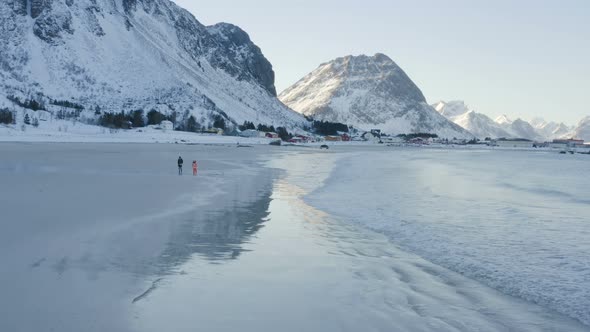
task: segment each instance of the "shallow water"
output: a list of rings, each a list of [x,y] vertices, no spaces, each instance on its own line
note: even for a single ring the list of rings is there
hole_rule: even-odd
[[[239,258],[213,263],[196,256],[183,266],[184,273],[167,278],[150,297],[136,305],[136,328],[142,331],[160,331],[173,321],[177,331],[190,331],[196,327],[221,331],[389,331],[393,329],[417,331],[469,331],[476,330],[495,331],[516,330],[520,331],[585,330],[581,325],[546,309],[503,294],[401,250],[382,235],[343,221],[311,206],[305,202],[306,196],[325,185],[341,155],[299,151],[271,159],[267,166],[283,170],[283,174],[273,186],[263,228],[243,245],[246,252]]]
[[[392,149],[387,151],[351,153],[338,161],[338,167],[326,186],[317,191],[309,201],[341,218],[387,235],[394,243],[429,260],[509,294],[555,309],[590,325],[590,208],[590,183],[587,175],[590,159],[586,156],[565,156],[554,153],[495,151],[447,151],[412,149]]]
[[[0,260],[4,273],[0,274],[1,331],[237,331],[382,331],[401,330],[424,331],[553,331],[557,330],[582,331],[588,328],[556,312],[504,294],[399,248],[406,247],[389,233],[370,231],[372,217],[390,209],[390,205],[380,206],[370,193],[386,190],[388,181],[372,181],[367,170],[374,166],[389,170],[386,164],[377,163],[380,153],[368,152],[372,161],[357,158],[367,153],[357,149],[325,152],[308,149],[258,147],[246,150],[228,146],[107,145],[0,145],[0,179],[3,185],[0,197],[3,207]],[[187,160],[198,158],[202,172],[198,178],[175,176],[175,161],[179,153]],[[363,172],[343,181],[336,181],[342,165],[359,160],[368,165]],[[335,182],[353,187],[334,188],[334,196],[323,196],[324,208],[315,203]],[[428,177],[407,176],[408,180],[427,189]],[[356,207],[364,218],[351,221],[355,213],[341,213]],[[425,155],[413,160],[418,165],[430,155]],[[405,201],[408,215],[414,202]],[[340,202],[333,197],[349,200]]]

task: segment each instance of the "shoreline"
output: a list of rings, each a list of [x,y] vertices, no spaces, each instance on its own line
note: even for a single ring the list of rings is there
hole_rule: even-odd
[[[39,222],[51,221],[51,228],[25,241],[18,240],[32,235],[26,228],[3,234],[14,239],[9,251],[18,253],[15,258],[5,259],[8,273],[0,278],[13,303],[0,303],[15,320],[0,322],[1,329],[16,331],[38,330],[133,331],[189,330],[197,326],[216,331],[305,330],[384,330],[394,328],[439,331],[468,330],[536,330],[535,326],[583,331],[587,328],[560,314],[504,294],[403,250],[385,236],[306,203],[306,198],[328,183],[341,160],[363,151],[362,147],[325,152],[313,149],[279,149],[261,146],[245,149],[219,145],[124,145],[99,143],[80,151],[80,145],[29,145],[23,150],[20,144],[0,146],[11,158],[14,167],[0,167],[0,180],[10,179],[22,189],[10,195],[10,214],[17,220],[25,220],[33,211],[22,214],[18,204],[22,197],[31,197],[23,206],[50,200],[34,207],[44,212]],[[94,224],[83,222],[80,232],[73,232],[70,223],[84,221],[82,213],[63,204],[81,193],[96,195],[104,185],[108,196],[94,196],[98,203],[122,200],[122,204]],[[19,318],[19,308],[26,312],[32,305],[43,307],[55,298],[53,316],[40,315],[38,321],[44,326],[26,326]],[[195,154],[203,167],[199,177],[175,175],[174,159],[180,152],[187,161]],[[151,211],[132,209],[139,203],[155,202],[162,197],[169,197],[169,203],[153,206]],[[81,201],[79,209],[94,213],[101,210],[90,206],[93,200]],[[102,325],[88,325],[90,315],[93,320],[110,319]],[[58,185],[63,191],[60,196],[50,190]],[[30,165],[22,170],[17,164],[29,161]],[[83,170],[86,163],[95,171]],[[112,217],[127,211],[129,216]],[[147,168],[138,172],[137,165]],[[144,197],[134,201],[133,195]],[[1,226],[9,225],[9,217]]]
[[[375,151],[361,151],[339,159],[338,166],[323,187],[310,194],[306,201],[342,220],[381,234],[407,252],[413,253],[438,266],[448,269],[508,296],[557,312],[578,321],[590,330],[590,311],[584,311],[585,285],[589,280],[584,275],[583,241],[585,232],[584,209],[588,201],[549,186],[540,191],[524,189],[516,185],[510,185],[510,178],[506,177],[497,190],[498,179],[486,179],[485,174],[494,174],[494,166],[488,166],[475,176],[459,181],[474,167],[457,156],[430,154],[426,148],[421,154],[399,151],[404,156],[382,154],[369,156]],[[557,219],[534,223],[533,229],[516,228],[510,233],[501,235],[495,234],[508,226],[493,223],[495,217],[507,223],[526,224],[533,220],[552,217],[534,214],[522,216],[509,214],[498,216],[485,210],[473,210],[472,204],[482,207],[488,204],[499,211],[520,209],[518,202],[505,202],[500,198],[468,190],[478,182],[485,182],[480,191],[513,190],[522,197],[530,198],[533,205],[529,207],[523,202],[522,209],[544,209],[541,198],[548,200],[547,207],[556,210],[555,204],[563,204],[577,212],[553,215]],[[565,233],[572,241],[577,239],[580,250],[564,250],[576,244],[560,246],[552,243],[560,239],[553,229],[560,219],[572,220],[573,234]],[[367,177],[365,165],[354,160],[370,160],[379,165],[396,165],[387,171],[395,178],[409,176],[414,179],[412,183],[394,182],[381,172]],[[496,247],[485,248],[486,241],[499,246],[503,241],[521,243],[530,250],[521,250],[518,246],[504,248],[505,255],[496,256]],[[519,252],[528,252],[518,264],[505,261],[501,257],[520,257]],[[551,154],[536,154],[537,159],[553,158],[552,162],[563,162]],[[340,179],[356,177],[357,186],[348,186]],[[415,173],[430,180],[424,189],[413,189],[425,185]],[[553,281],[549,276],[566,273],[562,280]],[[563,255],[563,261],[547,264],[555,256]],[[479,159],[491,159],[503,157],[499,154],[493,157],[470,155]],[[514,163],[526,169],[522,157],[515,159]],[[585,158],[566,159],[571,163],[583,163]],[[463,201],[467,204],[456,211],[453,206]],[[577,291],[570,291],[566,284],[577,284]],[[386,199],[371,195],[371,191],[379,192]],[[413,198],[411,205],[403,199],[407,195]],[[437,210],[438,214],[428,214],[428,209]],[[445,169],[439,174],[431,170],[439,168]],[[450,179],[430,181],[438,176]],[[564,164],[565,169],[577,168],[569,164]],[[540,238],[529,236],[536,230]],[[522,274],[527,276],[521,280],[514,278]],[[568,269],[562,265],[582,266]],[[389,188],[405,188],[401,192]],[[527,175],[536,179],[530,170]],[[484,235],[478,237],[478,228]],[[549,244],[534,246],[538,242]],[[398,171],[406,167],[409,171]],[[445,196],[449,192],[458,194]],[[544,194],[550,197],[536,197]],[[518,177],[519,171],[512,175]]]
[[[152,130],[157,134],[155,138],[151,133],[138,133],[131,130],[115,134],[98,134],[94,136],[75,135],[69,136],[40,135],[36,136],[0,135],[0,144],[118,144],[123,145],[127,144],[136,145],[146,144],[167,145],[220,145],[235,146],[239,145],[248,146],[263,146],[268,145],[277,139],[259,138],[251,138],[235,136],[229,136],[210,134],[203,134],[175,131],[165,132],[158,130]],[[323,141],[311,143],[294,143],[282,142],[283,147],[318,148],[322,145],[327,145],[331,147],[354,148],[363,147],[386,150],[404,149],[453,151],[457,150],[472,151],[483,151],[518,152],[559,153],[564,149],[544,148],[522,148],[492,147],[481,144],[476,145],[434,144],[425,145],[403,144],[378,144],[374,142],[366,141],[336,142]],[[576,149],[574,154],[590,154],[587,149]]]

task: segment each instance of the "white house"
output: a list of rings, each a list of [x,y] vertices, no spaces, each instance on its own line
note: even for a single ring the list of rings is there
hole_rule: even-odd
[[[174,125],[171,121],[165,120],[160,123],[160,129],[165,130],[174,130]]]
[[[252,129],[248,129],[239,133],[239,136],[243,137],[256,138],[261,137],[265,137],[265,133],[257,130]]]
[[[579,145],[575,148],[576,152],[581,153],[586,153],[590,154],[590,144],[586,143],[586,144]]]
[[[40,121],[49,121],[51,118],[51,114],[49,112],[40,110],[36,112],[37,116]]]
[[[553,149],[564,149],[581,147],[582,149],[584,146],[584,140],[574,139],[555,139],[551,144],[550,142],[550,147]]]
[[[378,142],[380,141],[380,132],[375,131],[377,130],[373,130],[370,132],[366,132],[361,136],[363,140],[367,141]]]
[[[534,142],[529,140],[523,139],[502,139],[495,141],[494,147],[495,146],[509,148],[533,148],[534,146]]]

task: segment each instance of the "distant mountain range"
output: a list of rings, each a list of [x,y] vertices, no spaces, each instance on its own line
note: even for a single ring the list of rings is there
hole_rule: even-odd
[[[507,131],[511,135],[508,137],[520,138],[524,138],[537,141],[541,141],[547,139],[540,135],[531,124],[526,121],[519,118],[513,121],[509,119],[506,115],[501,115],[496,121],[499,125]]]
[[[448,120],[436,112],[427,102],[421,91],[400,67],[383,53],[372,56],[346,56],[323,64],[279,95],[279,99],[295,111],[318,120],[344,123],[363,129],[377,128],[392,134],[412,133],[419,132],[435,133],[442,137],[453,138],[467,138],[474,137],[468,131]]]
[[[576,136],[573,134],[575,127],[569,126],[563,123],[547,122],[541,118],[536,118],[531,120],[530,124],[536,129],[538,133],[544,137],[549,138],[559,138],[569,136]]]
[[[433,106],[439,113],[455,123],[468,130],[478,138],[483,139],[488,137],[493,138],[523,138],[538,141],[550,140],[558,138],[569,138],[574,137],[590,139],[587,134],[584,136],[588,127],[588,122],[582,121],[577,128],[571,127],[563,123],[547,122],[540,118],[533,119],[530,123],[521,119],[512,120],[506,115],[502,115],[493,120],[485,114],[479,113],[469,109],[463,101],[452,101],[448,102],[442,101]]]
[[[502,125],[494,121],[484,114],[478,113],[469,109],[463,101],[455,101],[445,102],[441,101],[433,106],[437,112],[470,132],[478,138],[483,139],[487,138],[510,137],[512,136]]]
[[[580,138],[590,142],[590,116],[587,116],[579,122],[575,129],[573,131],[572,137]]]

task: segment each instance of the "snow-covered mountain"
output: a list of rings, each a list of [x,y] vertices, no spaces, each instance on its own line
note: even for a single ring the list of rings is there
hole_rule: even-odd
[[[485,114],[477,113],[469,108],[463,101],[448,101],[450,102],[441,101],[433,106],[437,112],[444,116],[451,121],[464,128],[480,139],[483,139],[488,137],[493,138],[511,137],[511,134],[509,133]]]
[[[513,121],[510,125],[506,127],[508,132],[509,132],[515,137],[519,138],[523,138],[533,140],[542,141],[546,139],[536,131],[530,123],[519,118],[519,119]]]
[[[573,131],[569,136],[575,138],[583,139],[590,142],[590,116],[587,116],[581,120]]]
[[[82,116],[93,117],[102,112],[119,112],[123,110],[158,110],[164,113],[176,113],[181,119],[192,113],[203,126],[220,116],[231,122],[240,124],[246,120],[257,123],[298,127],[306,121],[303,117],[287,108],[277,99],[272,66],[245,32],[236,26],[224,23],[205,27],[190,13],[167,0],[1,0],[0,5],[0,107],[18,108],[13,101],[22,104],[29,99],[50,106],[58,100],[63,107],[69,103],[85,107]]]
[[[299,113],[321,120],[344,123],[363,129],[378,128],[388,133],[395,134],[417,132],[437,133],[440,137],[474,137],[469,132],[440,115],[427,103],[422,93],[401,68],[385,55],[377,54],[373,56],[348,56],[325,63],[279,95],[279,99]]]
[[[504,114],[496,118],[495,121],[498,124],[502,126],[508,126],[512,124],[513,122],[508,116]]]
[[[530,121],[530,123],[540,135],[544,137],[549,140],[566,136],[570,134],[574,129],[574,128],[567,125],[563,123],[552,122],[548,122],[541,118],[535,118]]]
[[[460,101],[456,100],[457,101],[451,101],[447,102],[445,101],[441,101],[433,105],[434,109],[442,115],[450,119],[460,116],[470,111],[470,110],[464,101]]]
[[[529,121],[529,122],[535,129],[539,129],[547,125],[549,123],[543,119],[544,118],[536,117]]]
[[[454,101],[446,102],[442,101],[433,106],[438,112],[450,120],[471,132],[477,137],[481,139],[486,137],[497,138],[524,138],[539,141],[549,140],[565,136],[571,133],[572,129],[563,123],[547,122],[540,118],[533,119],[530,123],[521,119],[513,120],[507,115],[502,115],[493,120],[484,114],[474,112],[467,107],[463,101]]]
[[[543,141],[547,138],[538,133],[535,129],[530,123],[519,118],[519,119],[513,121],[506,115],[501,115],[494,121],[503,129],[509,133],[509,137],[516,138],[521,138],[533,140],[538,141]]]

